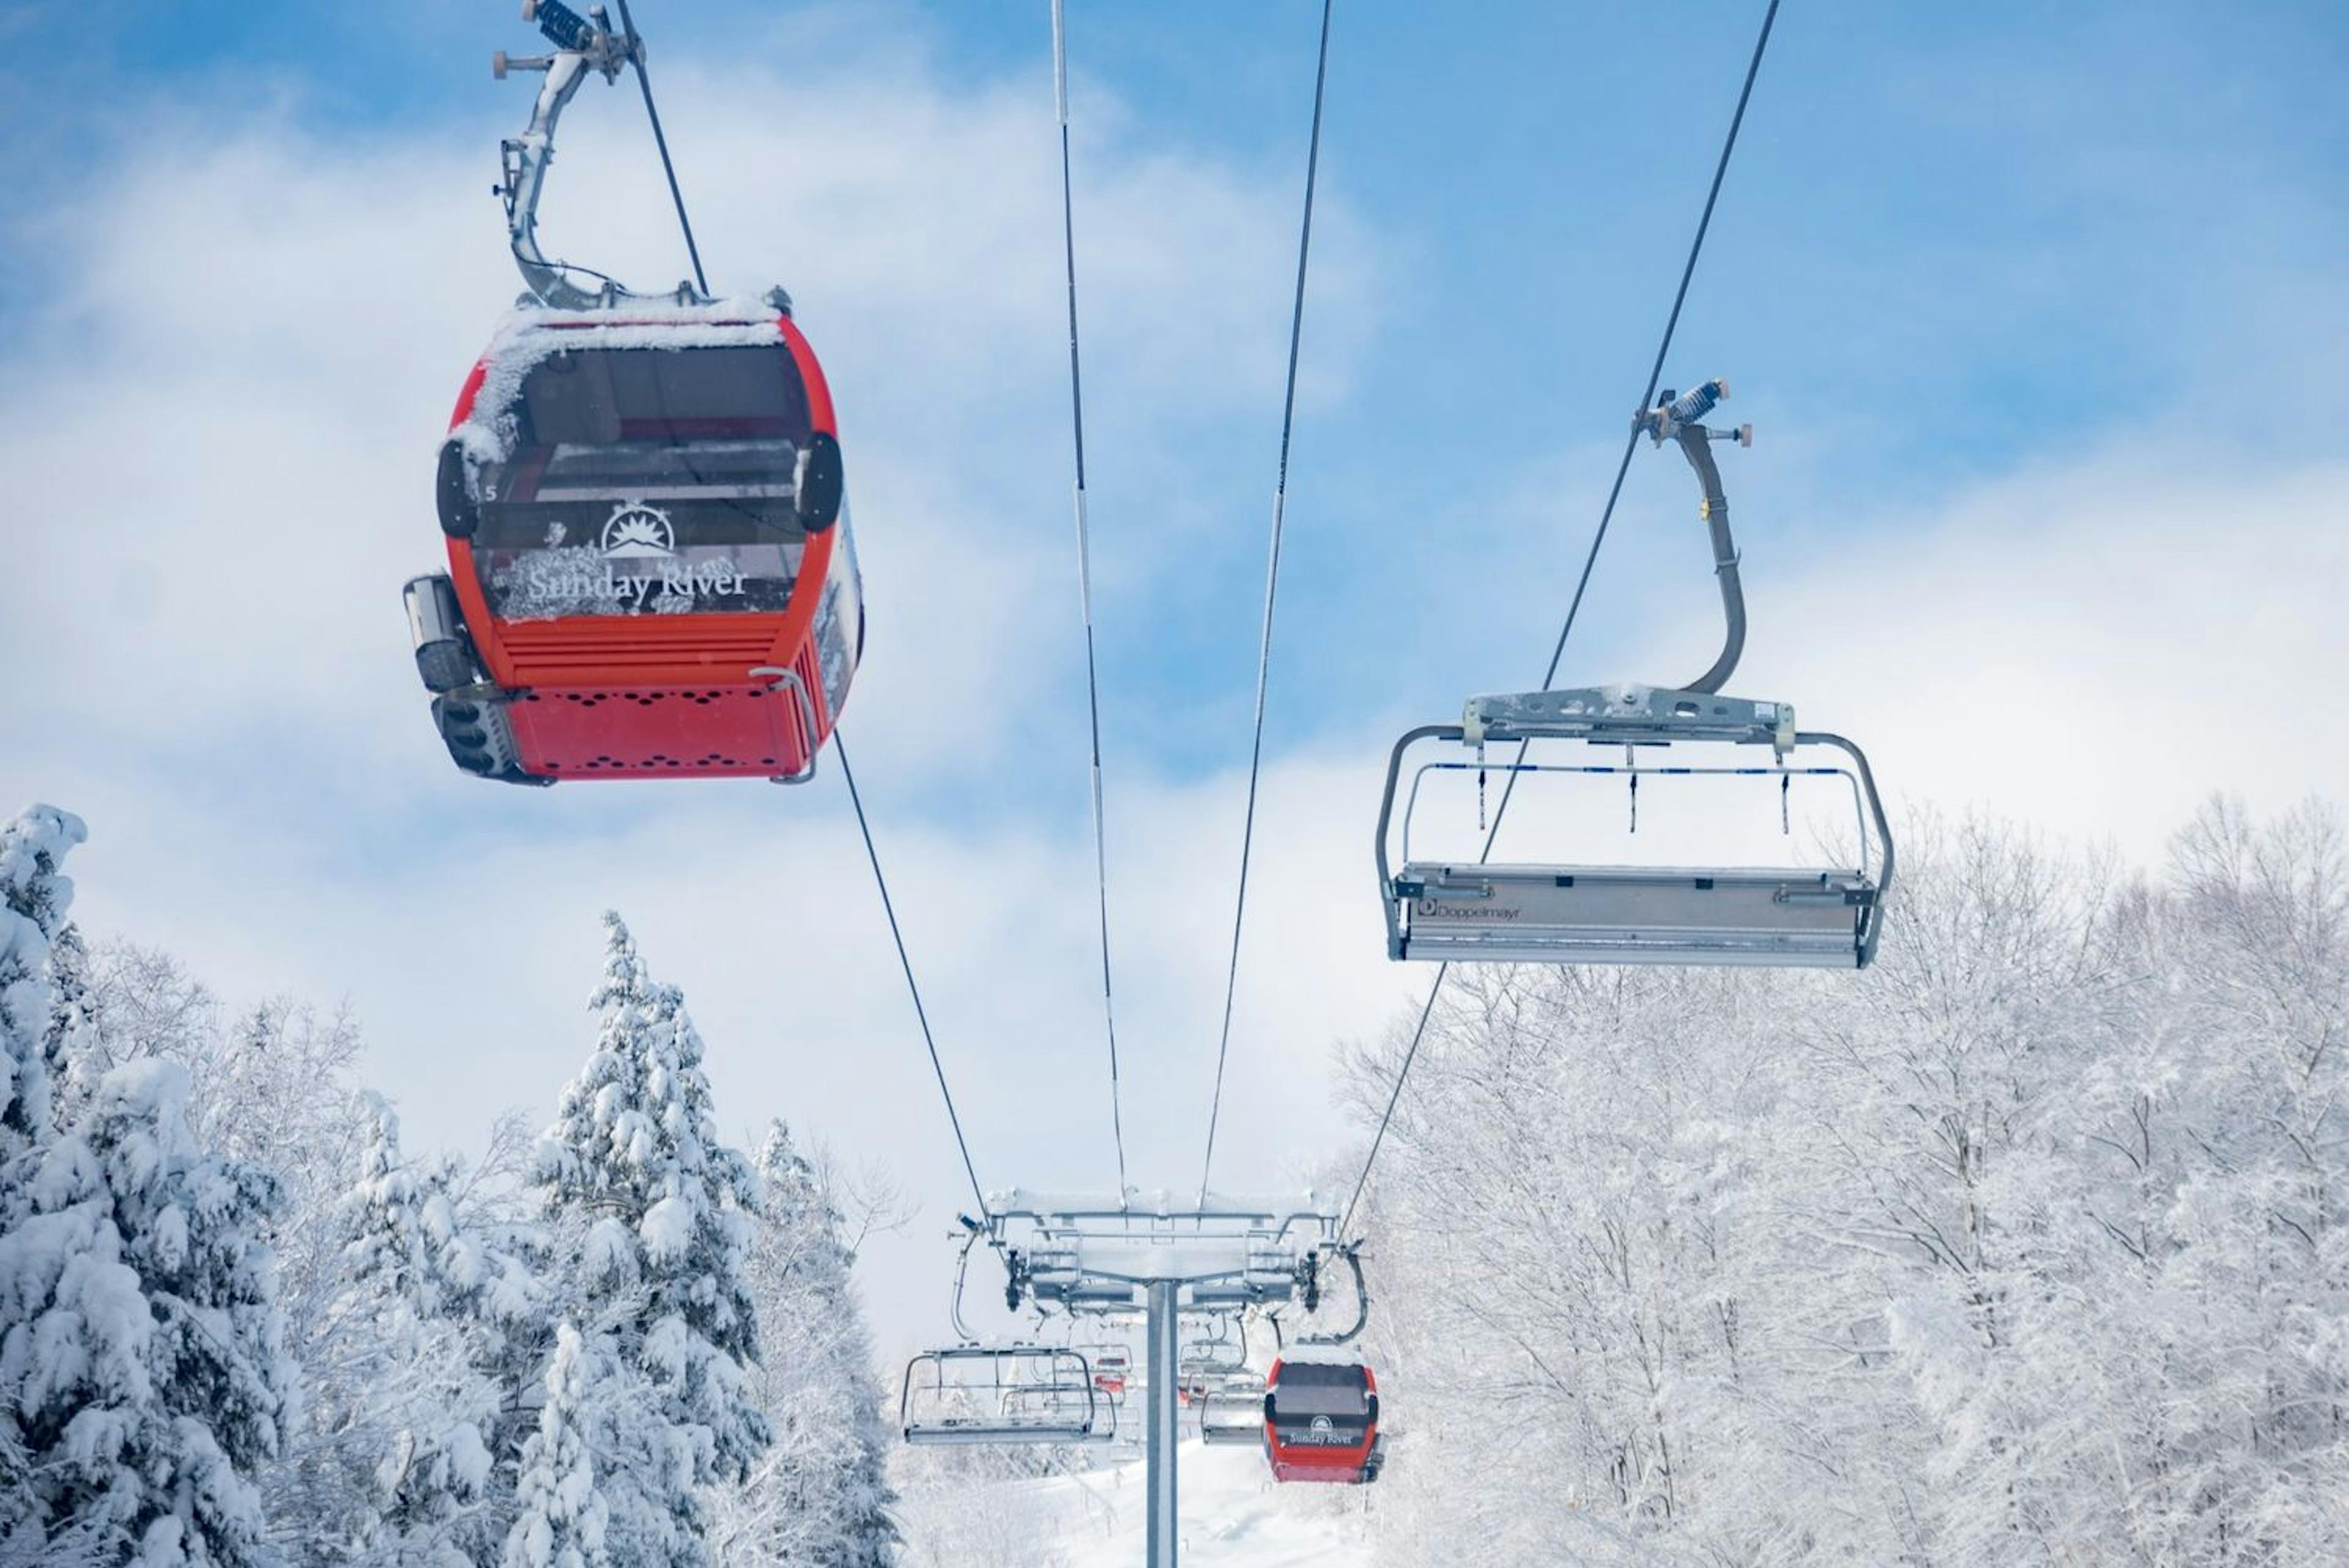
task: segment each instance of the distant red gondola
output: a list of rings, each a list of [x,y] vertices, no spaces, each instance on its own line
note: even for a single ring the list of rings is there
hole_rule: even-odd
[[[1276,1480],[1360,1484],[1376,1480],[1383,1460],[1383,1440],[1378,1433],[1379,1402],[1375,1380],[1368,1366],[1360,1364],[1276,1361],[1268,1376],[1264,1403],[1266,1451]]]
[[[440,458],[437,496],[450,571],[410,581],[406,593],[418,663],[441,734],[458,765],[476,774],[533,784],[586,778],[807,776],[843,706],[862,648],[861,598],[831,395],[813,353],[779,298],[754,306],[629,299],[613,308],[516,310],[464,385]]]

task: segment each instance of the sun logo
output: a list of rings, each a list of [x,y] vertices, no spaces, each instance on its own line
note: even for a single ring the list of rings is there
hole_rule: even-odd
[[[602,528],[600,545],[603,555],[608,558],[672,557],[676,554],[673,527],[666,512],[641,503],[625,503],[617,506]]]

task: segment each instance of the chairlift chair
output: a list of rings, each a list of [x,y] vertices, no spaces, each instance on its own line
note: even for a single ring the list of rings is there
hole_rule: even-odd
[[[1030,1419],[1035,1426],[1059,1426],[1067,1429],[1082,1424],[1090,1428],[1079,1441],[1099,1444],[1113,1443],[1118,1436],[1122,1402],[1114,1396],[1103,1397],[1088,1406],[1086,1392],[1061,1383],[1016,1385],[1005,1393],[1001,1407],[1012,1417]]]
[[[1257,1445],[1263,1442],[1267,1432],[1264,1410],[1265,1378],[1251,1372],[1229,1375],[1209,1389],[1200,1408],[1199,1426],[1202,1441],[1208,1446]]]
[[[1219,1334],[1216,1336],[1193,1340],[1183,1346],[1178,1360],[1178,1366],[1186,1382],[1197,1377],[1217,1377],[1244,1370],[1247,1365],[1245,1340]]]
[[[1112,1397],[1122,1397],[1126,1391],[1131,1365],[1129,1353],[1123,1348],[1102,1347],[1091,1350],[1088,1357],[1095,1387],[1104,1394]]]
[[[901,1393],[901,1434],[908,1445],[1062,1444],[1101,1440],[1107,1402],[1098,1397],[1084,1357],[1071,1349],[1030,1345],[962,1345],[919,1353],[907,1365]]]
[[[1866,755],[1843,735],[1798,729],[1792,705],[1722,695],[1743,649],[1745,620],[1739,566],[1712,442],[1730,436],[1750,445],[1751,428],[1713,431],[1698,422],[1727,392],[1717,379],[1681,398],[1667,392],[1640,421],[1655,441],[1676,441],[1701,478],[1726,621],[1724,646],[1712,669],[1684,688],[1621,685],[1471,698],[1459,724],[1421,726],[1402,736],[1392,752],[1374,846],[1391,959],[1422,961],[1865,968],[1876,954],[1895,864],[1890,827]],[[1797,776],[1840,776],[1849,784],[1857,835],[1852,863],[1793,867],[1606,866],[1578,862],[1473,863],[1413,857],[1409,840],[1422,783],[1433,773],[1487,770],[1487,745],[1568,739],[1625,751],[1622,766],[1583,766],[1517,761],[1491,767],[1507,775],[1617,774],[1636,785],[1644,775],[1775,777],[1784,790]],[[1677,746],[1769,747],[1770,765],[1692,766],[1636,760]],[[1399,867],[1395,863],[1395,822],[1406,754],[1423,742],[1448,742],[1460,751],[1414,770],[1402,805]],[[1841,754],[1843,766],[1795,765],[1792,757],[1826,749]]]

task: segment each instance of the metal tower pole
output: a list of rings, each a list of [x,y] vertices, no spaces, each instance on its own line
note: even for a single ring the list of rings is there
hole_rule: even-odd
[[[1177,1390],[1178,1281],[1160,1280],[1147,1285],[1147,1446],[1146,1470],[1149,1508],[1146,1568],[1176,1568],[1179,1544],[1177,1526]]]

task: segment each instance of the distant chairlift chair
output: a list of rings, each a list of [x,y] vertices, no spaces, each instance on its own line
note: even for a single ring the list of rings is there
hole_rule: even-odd
[[[1840,734],[1798,731],[1791,705],[1720,695],[1743,650],[1745,614],[1728,510],[1710,444],[1730,436],[1750,445],[1750,427],[1714,432],[1698,422],[1727,392],[1717,379],[1675,400],[1669,391],[1640,421],[1654,441],[1675,440],[1700,476],[1727,624],[1724,646],[1713,668],[1685,689],[1626,685],[1471,698],[1460,724],[1423,726],[1402,736],[1391,755],[1375,847],[1391,957],[1398,960],[1866,968],[1876,953],[1895,864],[1889,825],[1865,754]],[[1411,857],[1409,831],[1421,782],[1429,772],[1484,770],[1486,744],[1572,739],[1631,749],[1698,742],[1770,747],[1775,765],[1702,767],[1670,765],[1564,766],[1519,761],[1493,766],[1504,774],[1579,773],[1648,775],[1843,776],[1850,783],[1858,833],[1857,865],[1800,867],[1676,867],[1437,862]],[[1406,751],[1431,740],[1471,748],[1475,758],[1426,763],[1415,772],[1405,806],[1400,870],[1390,862],[1391,836]],[[1831,747],[1850,766],[1789,766],[1789,754],[1803,747]]]
[[[1097,1395],[1085,1358],[1071,1349],[1049,1346],[964,1345],[921,1353],[907,1365],[901,1397],[901,1431],[908,1445],[1057,1444],[1107,1440],[1115,1433],[1113,1422],[1103,1420],[1111,1406]]]
[[[1208,1446],[1259,1446],[1264,1441],[1266,1424],[1264,1413],[1265,1381],[1259,1374],[1236,1372],[1209,1388],[1199,1413],[1200,1438]]]

